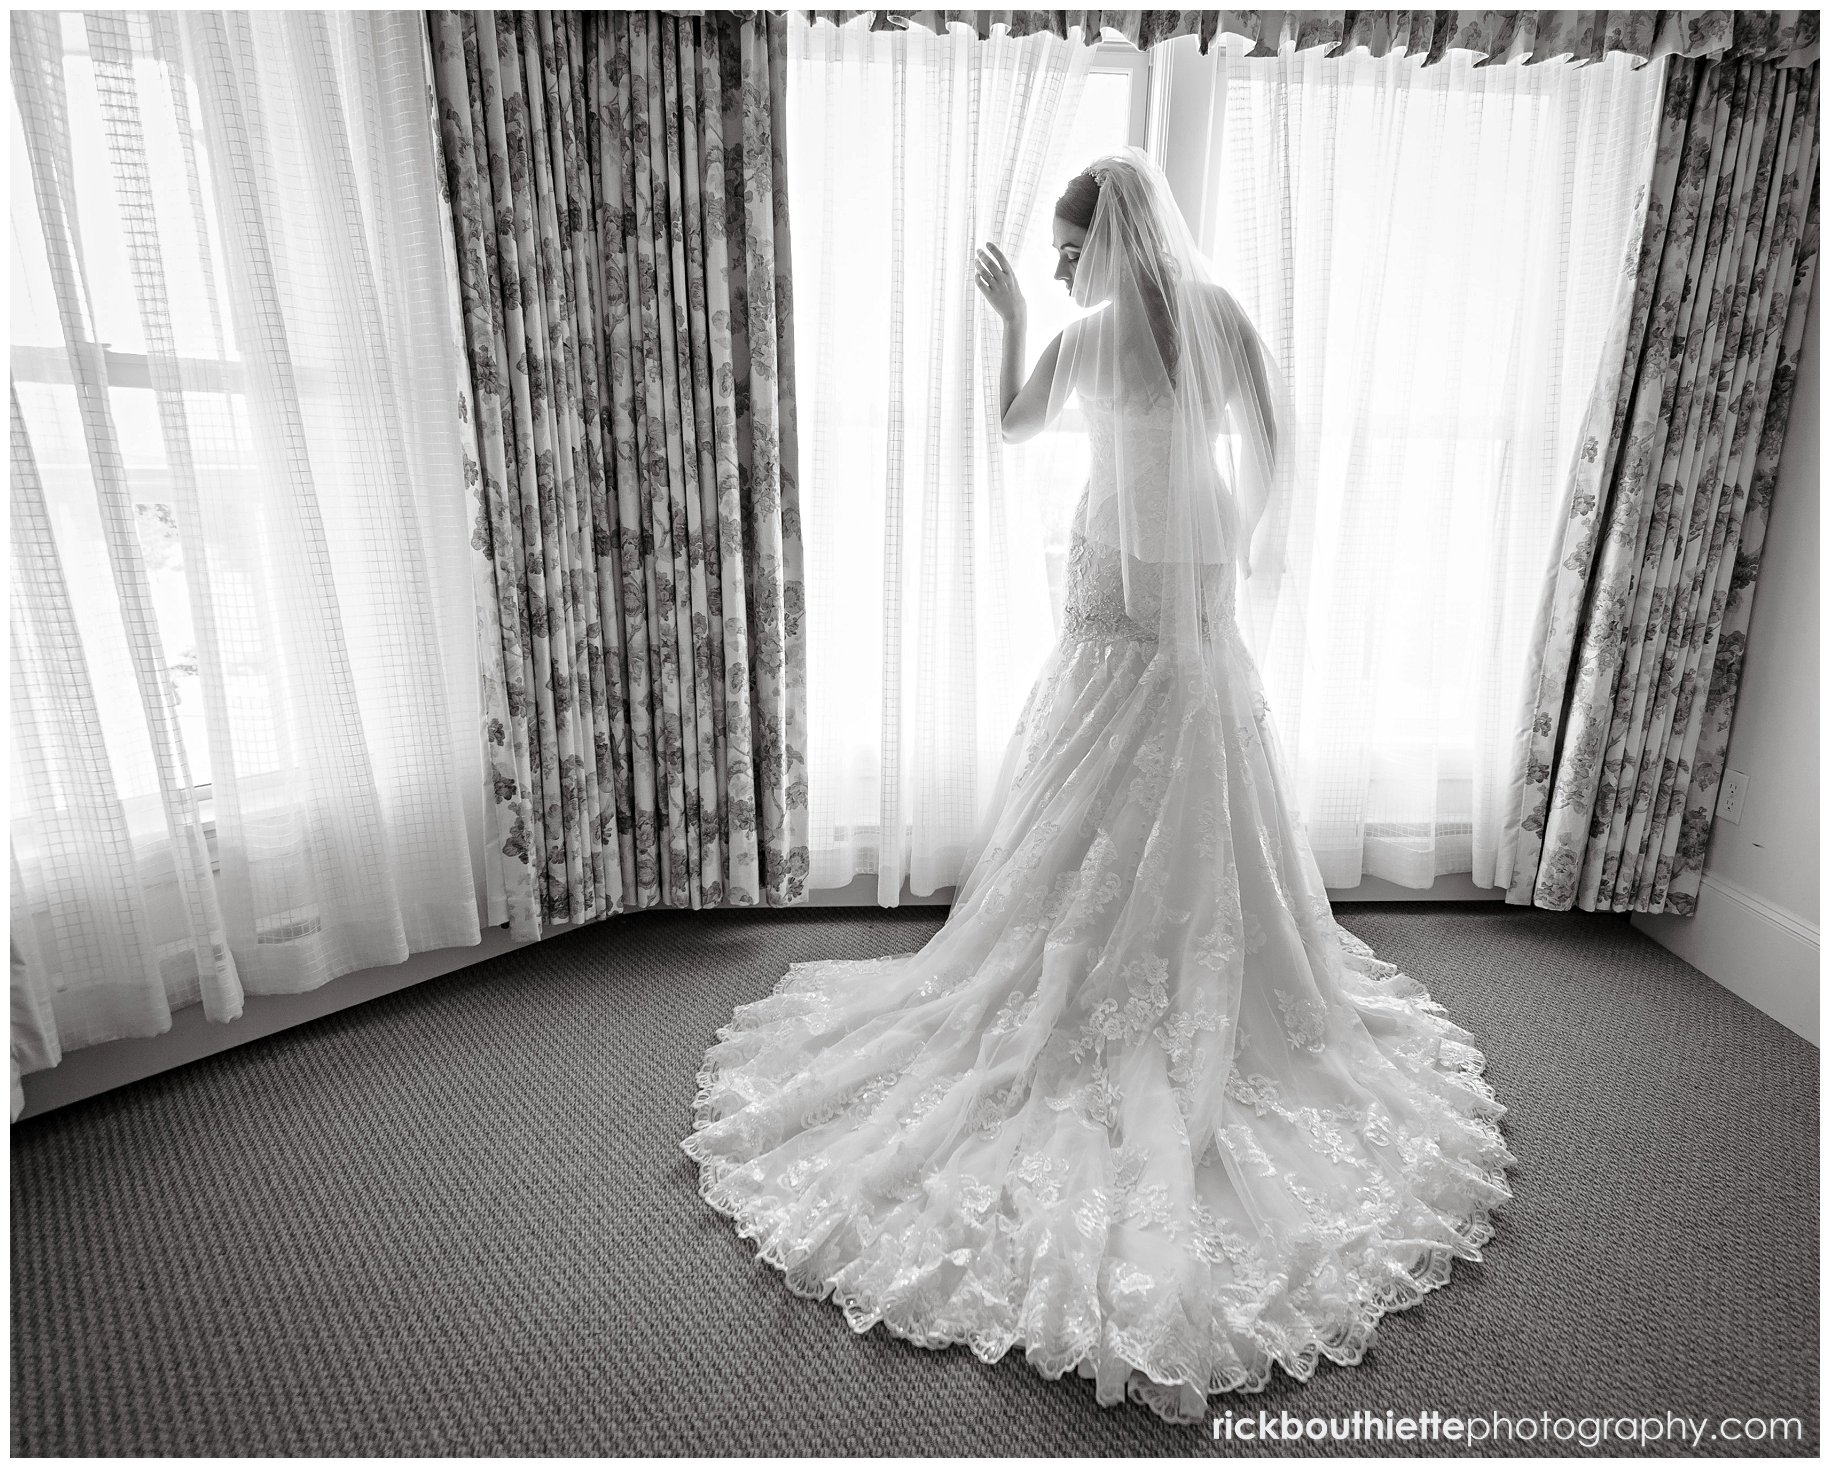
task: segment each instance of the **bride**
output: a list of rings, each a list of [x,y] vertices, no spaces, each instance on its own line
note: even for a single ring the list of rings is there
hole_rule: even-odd
[[[1160,170],[1135,148],[1097,161],[1056,206],[1057,277],[1090,312],[1054,339],[1022,386],[1024,302],[1007,260],[992,246],[979,254],[978,286],[1004,321],[1003,428],[1008,442],[1034,435],[1076,399],[1088,429],[1091,473],[1073,523],[1062,634],[1032,689],[947,923],[917,954],[794,965],[771,996],[739,1008],[705,1058],[687,1153],[699,1163],[702,1193],[803,1296],[833,1297],[856,1332],[877,1324],[924,1347],[964,1344],[989,1363],[1017,1346],[1040,1373],[1092,1376],[1102,1406],[1129,1395],[1173,1421],[1201,1420],[1210,1394],[1265,1387],[1274,1363],[1307,1380],[1319,1359],[1358,1363],[1380,1316],[1447,1282],[1453,1258],[1478,1259],[1511,1162],[1480,1053],[1421,987],[1337,925],[1297,813],[1258,672],[1235,621],[1236,581],[1260,568],[1253,536],[1287,471],[1285,391],[1256,331],[1195,250]]]

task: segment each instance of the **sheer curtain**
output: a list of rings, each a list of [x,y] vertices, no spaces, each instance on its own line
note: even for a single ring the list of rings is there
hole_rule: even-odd
[[[978,38],[965,27],[870,32],[864,22],[837,26],[789,12],[789,186],[793,219],[808,607],[811,886],[832,888],[874,872],[881,903],[953,884],[1034,672],[1053,636],[1039,506],[1026,459],[998,440],[1000,324],[977,296],[971,265],[978,245],[994,239],[1016,260],[1075,161],[1066,146],[1090,52],[1076,37]]]
[[[1326,884],[1351,888],[1367,873],[1416,889],[1454,871],[1490,887],[1506,806],[1507,766],[1532,619],[1588,394],[1612,314],[1625,308],[1663,69],[1620,54],[1594,64],[1477,65],[1461,50],[1428,67],[1399,55],[1324,58],[1318,49],[1253,59],[1235,36],[1216,43],[1206,59],[1180,56],[1170,142],[1203,185],[1195,207],[1202,245],[1291,374],[1306,447],[1292,508],[1286,593],[1299,597],[1307,627],[1307,669],[1274,646],[1260,650],[1269,695],[1297,772],[1298,798]]]
[[[482,813],[475,662],[450,295],[440,243],[422,26],[417,13],[14,12],[12,22],[11,700],[15,1078],[78,1046],[165,1030],[173,1010],[201,1001],[210,1020],[234,1019],[245,994],[305,991],[345,972],[480,938],[471,851]]]

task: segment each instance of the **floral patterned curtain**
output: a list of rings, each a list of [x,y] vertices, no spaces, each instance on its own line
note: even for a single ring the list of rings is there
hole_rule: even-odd
[[[1480,65],[1571,59],[1579,63],[1603,59],[1618,50],[1649,60],[1668,55],[1722,59],[1787,59],[1799,65],[1816,58],[1819,16],[1816,10],[1778,11],[1429,11],[1023,10],[866,12],[814,10],[803,13],[839,24],[868,13],[874,30],[918,24],[937,31],[951,24],[965,24],[983,38],[1002,26],[1015,38],[1041,31],[1067,36],[1075,27],[1089,45],[1111,34],[1143,49],[1182,35],[1196,35],[1203,55],[1218,35],[1236,35],[1254,42],[1253,56],[1274,56],[1287,41],[1300,51],[1322,46],[1341,56],[1363,46],[1376,58],[1395,50],[1434,65],[1454,49],[1481,53]]]
[[[553,11],[427,12],[434,92],[470,375],[475,558],[486,743],[492,779],[489,918],[523,939],[632,908],[791,903],[803,894],[807,863],[802,582],[783,138],[783,20],[762,15]]]
[[[1818,67],[1671,59],[1654,172],[1647,189],[1643,238],[1626,265],[1618,312],[1571,475],[1565,525],[1540,606],[1516,761],[1520,808],[1499,868],[1511,867],[1507,901],[1561,909],[1694,913],[1818,252]]]

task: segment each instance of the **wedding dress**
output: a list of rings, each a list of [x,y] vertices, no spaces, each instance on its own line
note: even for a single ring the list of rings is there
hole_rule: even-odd
[[[1298,824],[1259,672],[1237,626],[1231,559],[1199,564],[1199,658],[1169,647],[1157,606],[1178,574],[1111,525],[1130,511],[1110,481],[1161,484],[1174,449],[1173,397],[1146,403],[1083,393],[1092,469],[1074,521],[1061,636],[1027,699],[982,837],[945,926],[917,954],[794,965],[770,997],[740,1007],[705,1057],[687,1152],[700,1166],[702,1195],[804,1296],[833,1298],[859,1333],[877,1324],[924,1347],[963,1344],[988,1363],[1019,1347],[1039,1372],[1093,1376],[1102,1406],[1129,1395],[1173,1421],[1201,1420],[1211,1393],[1264,1388],[1274,1363],[1306,1380],[1319,1360],[1360,1361],[1379,1318],[1447,1282],[1453,1258],[1479,1259],[1512,1162],[1479,1050],[1418,984],[1339,927]]]

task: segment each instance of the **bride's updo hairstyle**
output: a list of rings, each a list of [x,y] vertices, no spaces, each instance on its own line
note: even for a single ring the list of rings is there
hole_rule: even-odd
[[[1055,207],[1055,216],[1082,230],[1090,228],[1100,189],[1099,180],[1091,169],[1077,175],[1069,182]]]
[[[1164,290],[1153,269],[1141,269],[1136,273],[1140,292],[1158,352],[1171,383],[1175,381],[1179,355],[1178,331]],[[1101,191],[1100,175],[1097,164],[1072,178],[1057,201],[1054,212],[1056,217],[1079,229],[1090,230]],[[1129,238],[1126,245],[1140,254],[1160,252],[1160,243]]]

